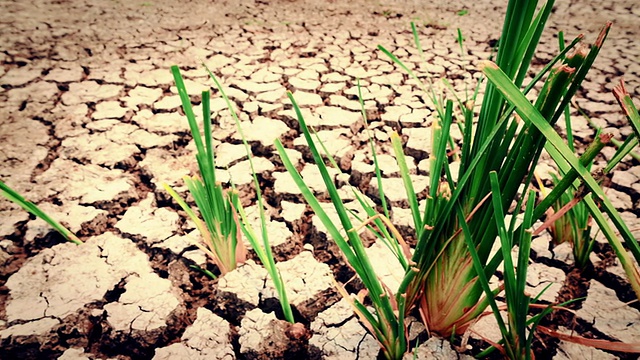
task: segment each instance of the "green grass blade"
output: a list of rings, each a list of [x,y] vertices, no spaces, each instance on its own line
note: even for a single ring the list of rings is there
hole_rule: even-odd
[[[434,119],[431,127],[432,131],[432,135],[431,154],[429,155],[430,167],[430,193],[431,197],[435,198],[439,187],[441,175],[446,164],[448,163],[446,147],[450,138],[449,135],[451,125],[453,121],[453,104],[450,100],[446,102],[446,107],[442,116],[438,119]]]
[[[378,161],[376,149],[373,138],[370,131],[365,108],[364,101],[362,95],[360,83],[360,79],[357,79],[358,98],[360,104],[361,112],[365,126],[365,128],[370,145],[371,150],[374,164],[374,166],[381,205],[384,213],[387,218],[390,218],[389,210],[384,191],[382,184],[382,177],[380,167]]]
[[[214,273],[205,268],[200,267],[195,265],[189,265],[190,268],[200,272],[208,277],[212,280],[214,280],[217,278]]]
[[[400,170],[400,174],[403,181],[408,201],[411,211],[415,228],[417,233],[420,234],[423,226],[417,198],[409,172],[409,171],[399,135],[395,132],[393,132],[390,137],[396,160]]]
[[[570,149],[575,152],[573,135],[571,119],[570,110],[569,106],[566,106],[564,110],[564,114],[567,142]],[[561,51],[565,49],[564,33],[561,30],[558,34],[559,51]]]
[[[180,72],[179,67],[174,65],[171,69],[174,79],[182,105],[183,110],[188,120],[189,126],[195,142],[198,153],[204,153],[204,146],[201,138],[199,129],[197,125],[196,119],[191,105],[191,101],[185,86],[184,81]]]
[[[478,276],[478,281],[484,292],[490,306],[496,318],[501,334],[507,334],[507,329],[496,302],[494,293],[490,288],[488,279],[484,272],[482,262],[476,250],[472,235],[468,225],[465,220],[465,217],[460,208],[457,206],[457,216],[463,232],[463,237],[467,245],[467,248],[473,261],[474,268]]]
[[[493,171],[489,173],[492,193],[491,198],[493,209],[493,216],[497,229],[503,255],[505,284],[506,283],[514,284],[516,279],[513,262],[511,256],[511,250],[513,246],[507,231],[505,223],[505,216],[502,204],[502,196],[497,173]],[[513,299],[513,295],[515,294],[515,289],[509,286],[504,289],[506,290],[508,299]]]
[[[461,56],[465,57],[464,56],[464,47],[463,42],[464,44],[464,38],[462,34],[462,32],[460,28],[457,28],[457,37],[456,39],[459,45],[461,53]]]
[[[204,224],[191,208],[177,192],[167,184],[163,183],[162,185],[167,192],[179,205],[187,214],[189,217],[195,224],[201,234],[207,234],[207,232]]]
[[[419,35],[417,31],[417,29],[414,22],[411,22],[411,26],[414,42],[423,61],[424,61],[424,53],[422,48],[421,43],[419,39]]]
[[[629,121],[636,137],[640,139],[640,115],[629,94],[624,85],[623,79],[621,80],[619,85],[615,86],[613,90],[614,95],[623,110]]]
[[[260,243],[259,237],[255,233],[248,219],[243,207],[239,205],[238,212],[242,220],[242,229],[245,235],[251,244],[256,253],[268,272],[273,282],[286,320],[291,323],[295,323],[295,321],[292,310],[285,287],[285,285],[280,273],[276,267],[274,259],[268,242],[266,247]],[[262,238],[264,240],[264,234]]]
[[[21,207],[26,211],[42,219],[54,229],[62,235],[65,239],[78,245],[82,244],[82,241],[72,232],[52,218],[33,203],[27,200],[18,193],[0,180],[0,194]]]
[[[225,215],[229,213],[224,207],[225,203],[224,201],[218,201],[223,199],[221,187],[218,186],[215,174],[215,159],[212,142],[211,120],[210,101],[210,91],[202,91],[202,103],[203,123],[205,142],[205,152],[197,154],[205,159],[200,159],[204,166],[201,169],[202,174],[205,185],[207,188],[207,195],[209,198],[209,204],[213,205],[216,218],[220,219],[226,217]],[[217,196],[215,196],[216,192],[218,192]]]
[[[343,237],[338,229],[321,206],[316,197],[306,184],[287,154],[284,147],[279,139],[276,139],[274,144],[282,161],[285,168],[301,191],[303,196],[314,212],[319,218],[327,230],[329,234],[334,240],[342,252],[349,263],[357,263],[353,250],[349,247],[347,242]]]
[[[519,248],[518,264],[517,266],[519,282],[517,292],[524,295],[527,279],[527,272],[530,254],[531,243],[532,235],[530,230],[534,221],[533,215],[535,206],[535,195],[533,191],[529,191],[529,194],[523,219],[522,227],[525,231],[520,232],[520,237],[517,241]]]
[[[532,22],[525,36],[520,39],[521,45],[515,57],[515,63],[520,65],[514,82],[517,86],[521,85],[528,71],[536,48],[546,24],[547,21],[552,11],[555,0],[545,3]]]

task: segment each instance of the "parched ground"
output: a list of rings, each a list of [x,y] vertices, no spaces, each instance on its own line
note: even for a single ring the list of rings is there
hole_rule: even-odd
[[[337,175],[337,184],[351,184],[373,197],[377,194],[357,96],[356,79],[361,79],[366,110],[380,148],[385,179],[396,225],[410,224],[387,139],[392,129],[404,136],[418,192],[426,186],[427,127],[435,114],[413,82],[375,47],[382,44],[427,79],[448,78],[459,93],[476,84],[478,61],[488,58],[499,34],[504,10],[503,2],[479,0],[466,4],[438,1],[307,0],[213,1],[68,0],[27,2],[2,0],[0,6],[0,179],[70,227],[87,242],[80,247],[64,241],[44,224],[2,198],[0,204],[0,358],[239,359],[269,358],[374,359],[379,354],[377,346],[333,288],[333,278],[346,283],[352,275],[297,191],[273,147],[273,140],[281,137],[313,190],[323,191],[316,168],[311,164],[285,91],[292,91],[310,124],[315,127],[346,175]],[[238,112],[251,147],[268,205],[270,237],[298,319],[310,331],[307,349],[292,348],[284,354],[271,346],[295,332],[274,319],[281,318],[266,272],[252,261],[219,280],[210,280],[192,267],[214,268],[193,244],[199,235],[160,185],[165,182],[184,193],[183,176],[196,173],[195,150],[169,68],[179,64],[196,105],[202,90],[213,85],[199,63],[204,62],[220,78]],[[632,132],[610,91],[623,77],[636,104],[640,98],[640,6],[633,0],[616,0],[607,4],[572,0],[558,3],[534,65],[540,68],[556,53],[558,30],[569,40],[581,33],[591,42],[607,19],[615,23],[603,50],[575,102],[598,125],[622,140]],[[551,302],[586,296],[574,305],[575,314],[551,319],[561,330],[595,338],[637,343],[640,335],[640,309],[620,267],[607,244],[600,239],[592,256],[594,268],[582,274],[572,270],[571,250],[566,244],[549,251],[547,236],[535,240],[529,283],[532,294],[553,283],[541,300]],[[217,160],[222,179],[234,178],[250,217],[257,219],[248,161],[225,103],[214,93],[212,101]],[[627,158],[614,172],[605,189],[636,235],[640,235],[640,163]],[[571,359],[636,358],[627,354],[596,350],[544,337],[537,347],[538,358]],[[582,147],[593,139],[595,132],[574,108],[575,138]],[[416,22],[425,53],[424,60],[416,53],[409,23]],[[496,339],[489,317],[475,326],[476,331]],[[374,244],[369,248],[376,260],[385,257],[384,248]],[[473,334],[467,354],[474,354],[482,343]],[[463,56],[456,40],[458,27],[466,38]],[[606,148],[596,164],[602,164],[615,150]],[[439,354],[454,359],[461,355],[452,351]],[[355,208],[353,199],[345,197],[346,204]]]

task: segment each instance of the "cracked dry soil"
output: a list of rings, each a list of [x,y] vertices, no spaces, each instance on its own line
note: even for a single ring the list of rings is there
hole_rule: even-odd
[[[321,194],[323,188],[284,92],[292,90],[309,124],[316,128],[345,175],[333,175],[343,191],[349,183],[376,201],[377,191],[357,99],[356,79],[361,79],[366,110],[378,147],[394,223],[409,234],[410,217],[398,186],[398,170],[390,153],[387,133],[394,128],[402,134],[418,191],[425,189],[428,131],[433,109],[409,78],[374,48],[380,43],[427,78],[448,78],[459,93],[475,83],[478,61],[487,58],[496,42],[505,4],[483,0],[463,5],[440,1],[313,1],[309,0],[203,1],[76,0],[23,2],[8,0],[0,17],[0,179],[67,225],[87,243],[79,247],[65,241],[41,222],[2,198],[0,208],[0,359],[304,359],[376,359],[379,348],[332,286],[334,278],[354,294],[361,288],[322,226],[305,204],[274,151],[273,140],[280,136],[310,187]],[[253,253],[246,265],[214,281],[193,268],[215,269],[192,243],[199,235],[160,185],[167,182],[184,194],[183,175],[195,174],[194,147],[168,67],[180,64],[195,105],[202,90],[210,87],[201,59],[221,78],[238,113],[256,159],[256,168],[268,207],[270,239],[299,325],[284,324],[271,282]],[[558,312],[546,320],[546,326],[592,338],[636,343],[640,333],[640,308],[609,245],[599,237],[592,258],[594,266],[581,273],[572,267],[571,250],[564,244],[551,249],[546,235],[535,239],[527,290],[535,294],[551,283],[541,300],[550,303],[585,297],[571,305],[574,313]],[[533,65],[539,68],[554,56],[559,29],[570,39],[582,32],[591,40],[607,19],[615,23],[599,59],[575,101],[600,126],[621,140],[632,133],[610,91],[623,75],[633,99],[640,99],[639,29],[640,6],[633,0],[617,0],[604,4],[581,0],[558,3]],[[223,180],[234,178],[251,219],[258,221],[248,162],[225,103],[214,94],[212,105],[217,163]],[[626,159],[607,181],[607,191],[632,230],[640,228],[640,163]],[[631,359],[637,356],[588,348],[540,335],[535,344],[536,357],[544,359]],[[459,358],[477,353],[487,344],[474,334],[460,354],[436,338],[425,343],[425,330],[416,321],[409,326],[413,344],[422,343],[421,358]],[[384,249],[371,238],[369,250],[386,284],[397,282]],[[574,109],[575,137],[583,149],[595,133]],[[426,59],[421,62],[412,43],[409,21],[417,22]],[[483,336],[496,340],[496,326],[488,316],[473,326]],[[455,41],[458,27],[466,38],[464,56]],[[345,204],[358,212],[357,202],[345,191]],[[602,165],[614,150],[607,147],[595,165]],[[541,160],[540,169],[552,169],[549,159]]]

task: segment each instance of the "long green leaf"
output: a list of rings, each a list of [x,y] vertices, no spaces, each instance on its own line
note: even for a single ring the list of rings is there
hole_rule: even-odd
[[[0,194],[21,207],[28,212],[42,219],[69,241],[79,245],[83,242],[72,232],[52,218],[33,203],[27,200],[18,193],[0,180]]]

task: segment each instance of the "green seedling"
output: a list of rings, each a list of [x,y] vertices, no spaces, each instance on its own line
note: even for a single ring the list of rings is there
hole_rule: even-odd
[[[547,229],[554,244],[558,245],[566,242],[571,245],[573,253],[575,267],[582,270],[586,269],[591,263],[589,258],[596,240],[591,236],[592,224],[592,219],[586,206],[580,199],[580,194],[572,188],[566,191],[561,196],[547,213],[548,217],[545,224],[549,224]],[[556,187],[560,182],[560,179],[554,174],[552,174],[552,181]],[[543,197],[546,196],[546,190],[541,184],[541,193]],[[536,233],[540,233],[543,227],[536,229]]]
[[[255,169],[253,159],[253,154],[244,134],[241,124],[236,112],[218,79],[204,63],[203,65],[210,77],[214,82],[217,88],[225,102],[236,124],[237,129],[241,137],[249,161],[252,174],[253,182],[255,188],[261,226],[259,236],[254,230],[248,219],[243,207],[239,203],[237,208],[241,221],[242,230],[253,249],[271,277],[277,292],[285,319],[291,323],[295,323],[291,306],[288,299],[284,282],[276,266],[268,236],[267,227],[267,223],[262,193]]]
[[[237,210],[239,206],[238,194],[235,190],[226,191],[216,177],[215,158],[213,150],[211,127],[210,96],[209,91],[202,91],[202,100],[204,139],[203,139],[182,77],[178,68],[174,65],[172,72],[187,120],[197,149],[196,158],[199,167],[200,177],[185,177],[184,181],[195,201],[197,207],[203,220],[201,220],[181,196],[167,184],[163,184],[164,188],[177,202],[195,224],[203,239],[202,243],[196,241],[197,246],[210,257],[223,275],[233,270],[246,259],[246,251],[241,237],[242,229],[238,219]]]
[[[523,199],[519,191],[520,185],[530,183],[532,170],[545,144],[544,136],[525,127],[512,115],[513,109],[491,82],[487,86],[477,119],[472,105],[476,103],[477,88],[471,99],[457,100],[458,112],[453,111],[454,102],[449,101],[445,103],[432,96],[438,116],[432,123],[430,166],[431,184],[424,209],[418,209],[418,200],[407,176],[403,176],[418,241],[412,260],[417,271],[408,272],[399,290],[407,299],[407,304],[419,306],[425,324],[430,331],[448,337],[453,333],[462,334],[489,303],[477,281],[478,275],[466,245],[466,237],[458,213],[462,213],[469,230],[486,276],[490,278],[502,260],[502,253],[491,255],[490,251],[498,234],[498,229],[492,219],[493,209],[487,200],[491,192],[488,173],[497,172],[500,183],[502,201],[505,208],[511,206],[518,198]],[[536,14],[536,3],[511,1],[509,5],[504,29],[496,59],[508,71],[510,80],[521,86],[553,2],[546,2]],[[525,90],[527,91],[546,74],[550,74],[535,105],[550,120],[570,87],[577,80],[568,67],[582,65],[584,54],[580,49],[566,57],[567,52],[579,42],[579,37],[538,74]],[[460,169],[458,178],[452,178],[447,156],[453,149],[448,131],[455,122],[461,128],[463,136],[457,152],[460,159]],[[420,79],[395,56],[380,47],[394,62],[403,68],[422,85]],[[400,164],[404,156],[399,141],[395,140],[394,150]],[[425,93],[433,93],[429,86],[423,86]],[[551,67],[558,62],[564,64],[556,68]]]

